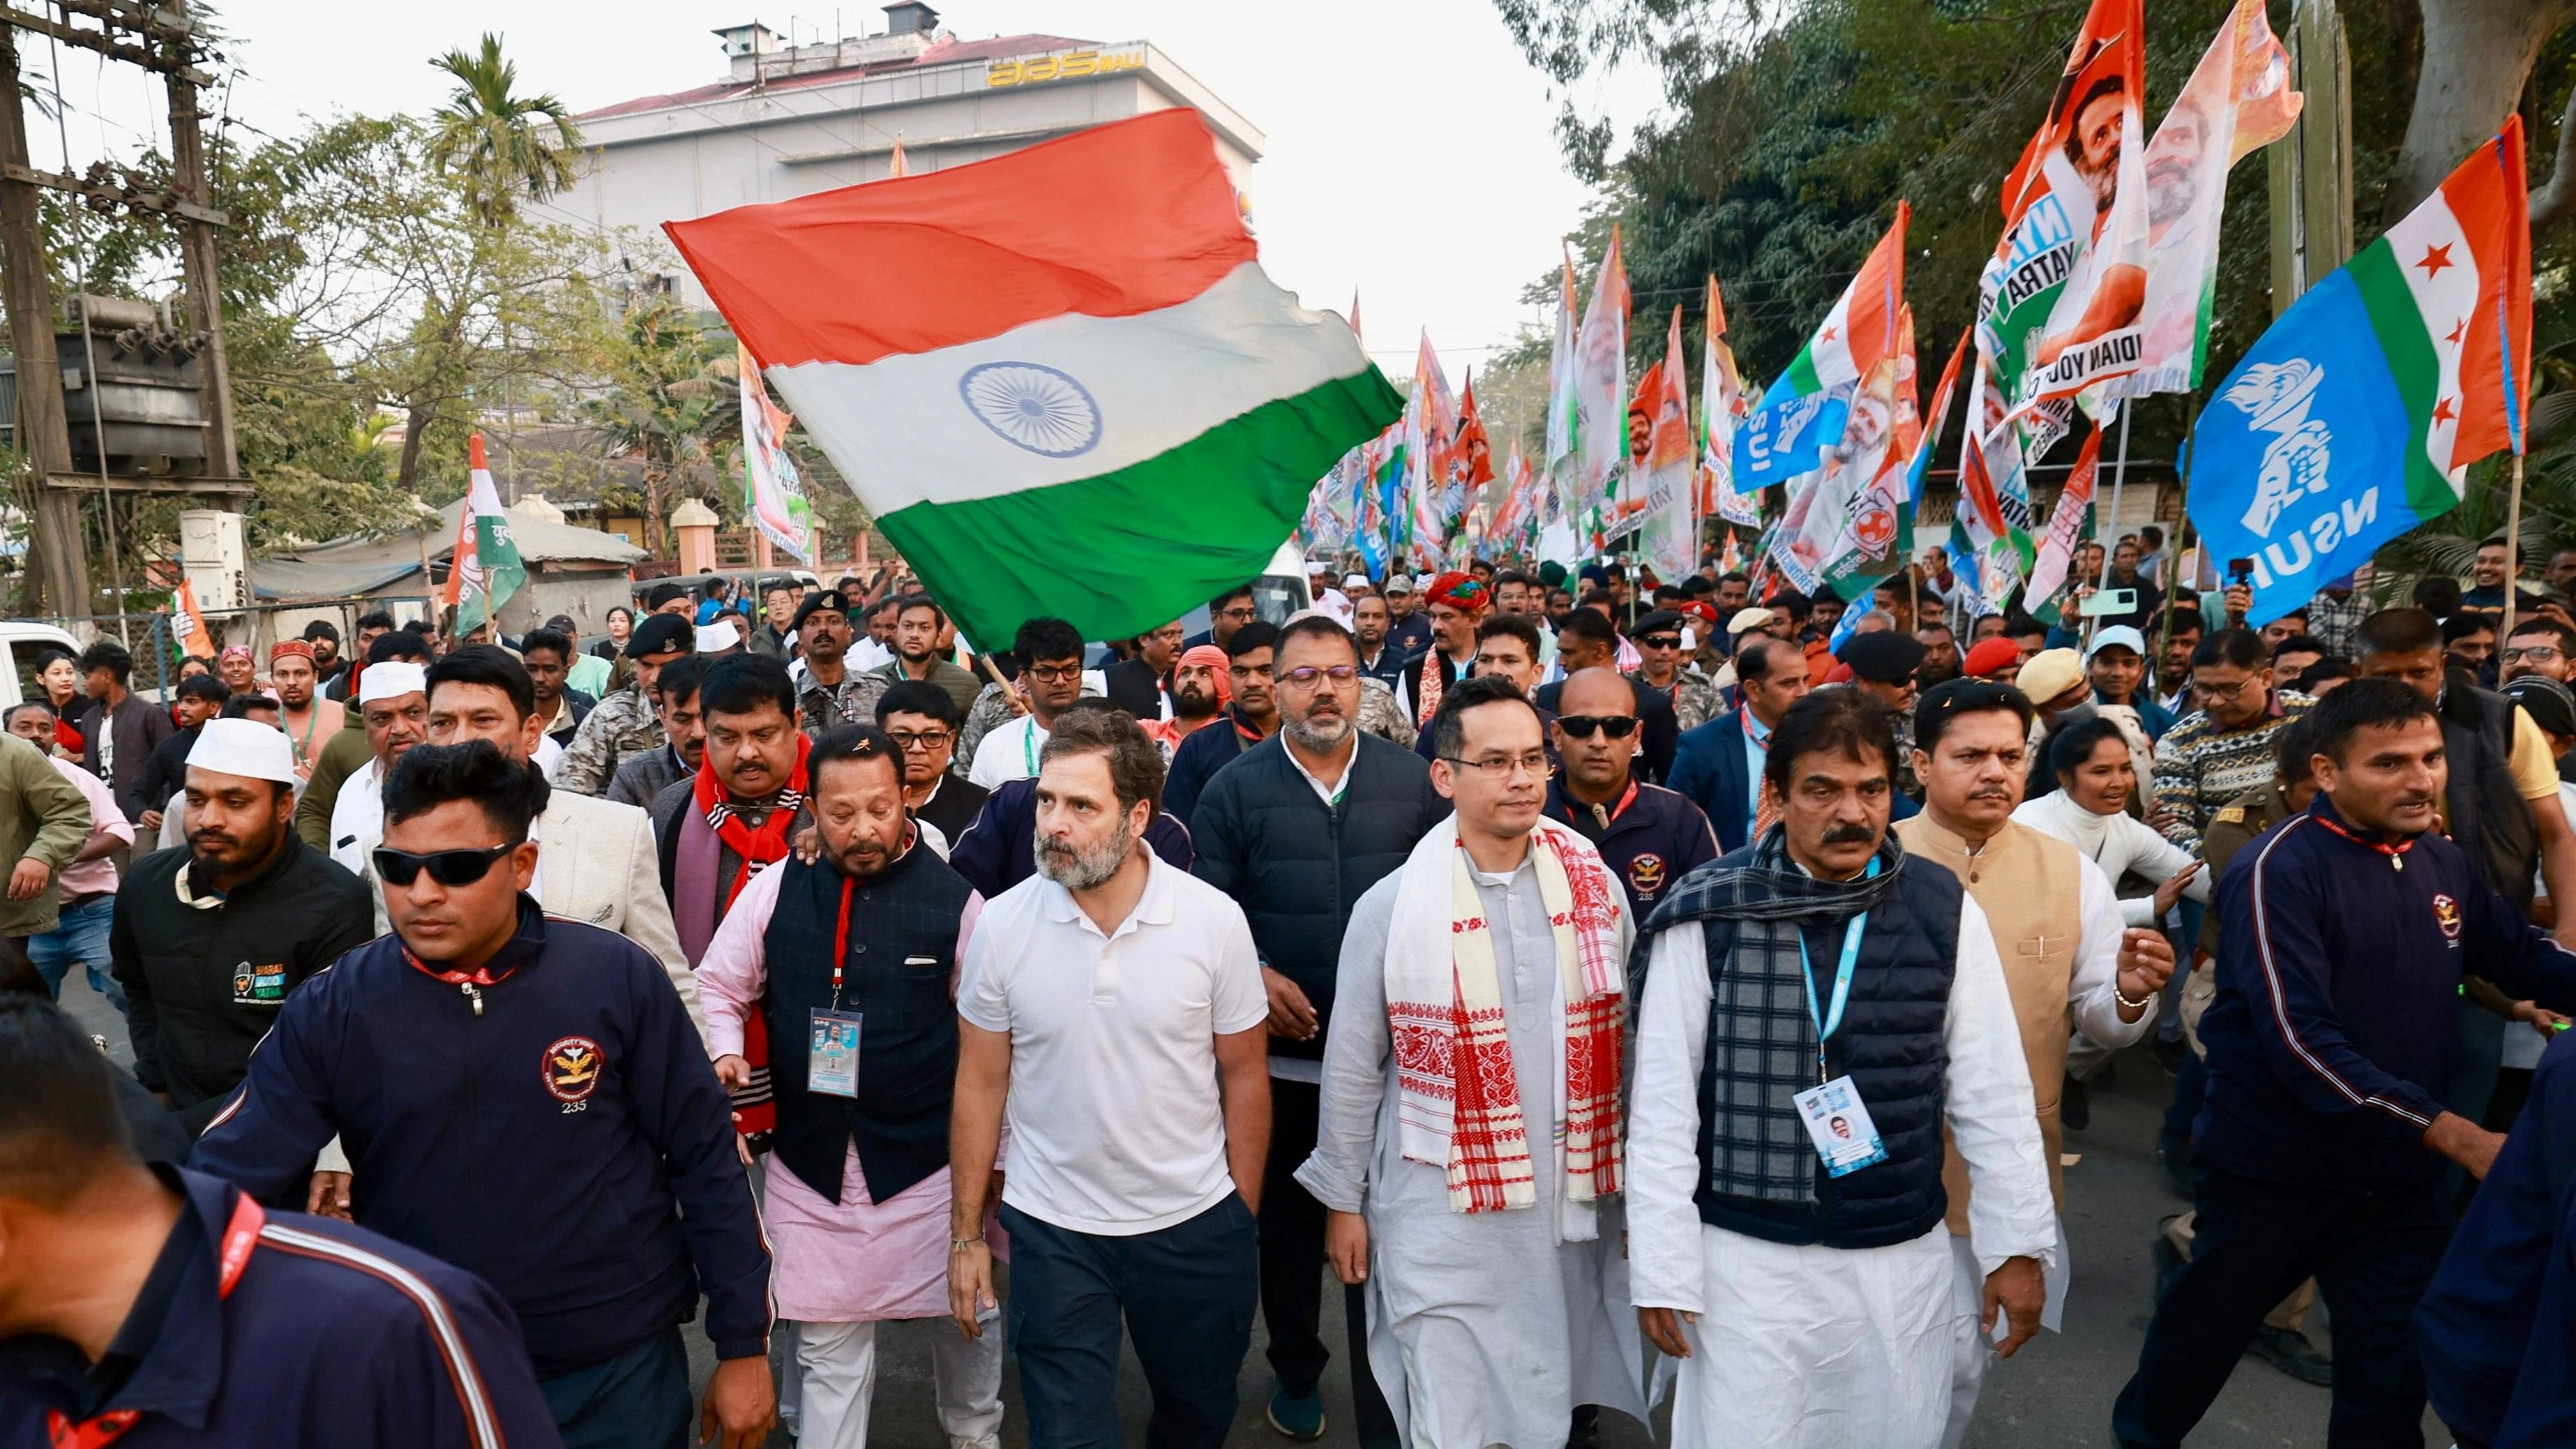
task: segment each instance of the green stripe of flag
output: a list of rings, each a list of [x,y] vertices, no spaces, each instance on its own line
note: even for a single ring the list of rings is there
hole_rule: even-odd
[[[1403,400],[1373,368],[1244,413],[1165,453],[1100,476],[966,502],[917,504],[879,518],[879,526],[923,576],[977,579],[972,595],[947,600],[969,638],[980,649],[1004,648],[1022,621],[1043,615],[1073,619],[1095,638],[1120,638],[1158,628],[1225,589],[1258,575],[1301,517],[1311,489],[1357,439],[1373,435],[1402,413]]]
[[[2416,303],[2392,248],[2383,238],[2355,255],[2348,267],[2410,421],[2410,441],[2404,451],[2407,508],[2418,517],[2431,518],[2456,507],[2459,499],[2448,478],[2432,464],[2423,444],[2438,400],[2440,369],[2427,322]]]
[[[1813,342],[1809,343],[1793,360],[1786,373],[1792,396],[1807,396],[1821,391],[1823,387],[1816,370],[1813,354]]]

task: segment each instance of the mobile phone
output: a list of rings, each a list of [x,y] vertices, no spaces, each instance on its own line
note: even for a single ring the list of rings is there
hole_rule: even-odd
[[[2228,578],[2230,585],[2241,585],[2250,583],[2254,560],[2249,557],[2231,559],[2227,561]]]
[[[2137,591],[2133,588],[2099,589],[2084,600],[2078,610],[2080,617],[2094,617],[2125,615],[2135,612],[2137,607]]]

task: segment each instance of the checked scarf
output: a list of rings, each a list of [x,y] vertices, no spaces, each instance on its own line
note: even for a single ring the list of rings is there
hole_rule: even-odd
[[[1533,1206],[1537,1196],[1492,933],[1483,913],[1469,861],[1454,824],[1429,832],[1400,869],[1395,916],[1385,967],[1392,1046],[1399,1075],[1399,1144],[1403,1157],[1445,1169],[1451,1211],[1470,1214]],[[1565,825],[1542,818],[1532,838],[1532,854],[1556,949],[1556,1090],[1542,1131],[1563,1122],[1564,1215],[1557,1226],[1560,1241],[1586,1241],[1597,1235],[1592,1204],[1620,1188],[1622,1163],[1618,1113],[1623,1025],[1623,895],[1593,847]]]
[[[1776,828],[1756,841],[1749,862],[1738,866],[1708,866],[1687,875],[1671,889],[1642,929],[1637,948],[1641,965],[1654,935],[1686,924],[1723,920],[1729,937],[1721,956],[1713,934],[1709,964],[1714,992],[1706,1050],[1719,1107],[1710,1126],[1710,1189],[1723,1195],[1784,1202],[1815,1202],[1816,1149],[1791,1098],[1815,1085],[1816,1027],[1809,1013],[1798,936],[1801,926],[1822,926],[1838,948],[1841,931],[1855,914],[1876,908],[1893,890],[1907,859],[1893,832],[1878,847],[1879,874],[1843,882],[1812,877],[1787,858],[1784,831]]]
[[[693,803],[722,844],[743,862],[724,889],[723,908],[729,909],[751,877],[767,866],[787,857],[790,833],[809,787],[810,736],[797,734],[795,762],[785,788],[767,803],[767,814],[758,827],[748,825],[715,773],[714,752],[708,751],[693,782]],[[774,1130],[775,1109],[770,1080],[770,1044],[764,1013],[754,1011],[744,1017],[743,1055],[752,1075],[751,1087],[735,1093],[737,1130],[750,1137]]]

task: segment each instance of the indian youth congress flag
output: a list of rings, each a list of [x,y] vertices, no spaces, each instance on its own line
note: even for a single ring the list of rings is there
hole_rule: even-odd
[[[1092,637],[1119,637],[1151,628],[1258,572],[1299,521],[1311,486],[1349,448],[1379,431],[1403,406],[1339,317],[1304,309],[1263,274],[1235,192],[1199,115],[1177,108],[1077,133],[989,161],[720,213],[665,228],[764,373],[909,562],[975,638],[1006,638],[1030,616],[1065,616]]]
[[[1893,222],[1807,344],[1765,392],[1736,433],[1735,488],[1749,493],[1818,470],[1825,450],[1841,444],[1859,385],[1896,352],[1898,313],[1902,303],[1904,239],[1911,208],[1900,199]]]
[[[2347,575],[2383,542],[2454,507],[2462,497],[2466,466],[2504,447],[2520,451],[2530,358],[2532,282],[2522,130],[2516,116],[2421,205],[2299,299],[2253,346],[2194,425],[2189,511],[2211,557],[2252,559],[2253,602],[2248,621],[2259,626],[2308,600],[2324,581]]]

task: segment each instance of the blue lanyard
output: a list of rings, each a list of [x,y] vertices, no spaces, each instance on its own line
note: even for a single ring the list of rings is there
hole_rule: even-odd
[[[1803,931],[1797,932],[1801,966],[1801,980],[1810,1017],[1817,1030],[1817,1056],[1819,1084],[1827,1080],[1828,1070],[1825,1043],[1838,1028],[1843,1017],[1868,913],[1864,911],[1856,915],[1847,925],[1842,944],[1829,1015],[1820,1012],[1813,981],[1812,967]],[[1873,857],[1865,873],[1873,878],[1880,873],[1880,862]]]

